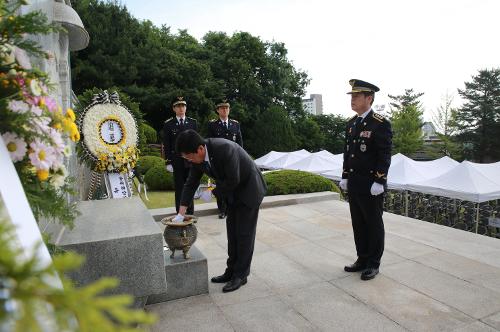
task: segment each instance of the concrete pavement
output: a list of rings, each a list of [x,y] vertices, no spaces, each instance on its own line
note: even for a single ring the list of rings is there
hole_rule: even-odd
[[[361,281],[359,273],[345,273],[342,267],[356,260],[348,204],[337,199],[266,208],[260,212],[252,271],[247,284],[235,292],[223,294],[221,284],[210,284],[208,294],[147,306],[146,311],[156,313],[159,319],[151,331],[469,331],[500,331],[500,240],[491,238],[392,214],[384,214],[386,233],[386,247],[379,274],[373,281]],[[226,250],[225,223],[214,216],[203,216],[198,221],[198,239],[195,244],[208,259],[209,277],[220,274],[225,270]]]

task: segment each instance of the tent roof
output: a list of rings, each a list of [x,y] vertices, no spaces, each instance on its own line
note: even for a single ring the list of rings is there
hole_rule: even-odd
[[[339,167],[338,163],[333,162],[331,157],[327,158],[316,154],[312,154],[284,167],[287,169],[306,171],[314,173],[319,173],[335,169],[335,168]]]

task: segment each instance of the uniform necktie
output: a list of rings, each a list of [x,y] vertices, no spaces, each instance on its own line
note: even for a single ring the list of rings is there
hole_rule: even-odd
[[[357,134],[360,130],[362,121],[363,121],[363,117],[359,116],[356,120],[355,123],[355,128]]]
[[[184,121],[183,118],[180,118],[180,125],[183,126],[184,125]]]
[[[227,129],[227,122],[224,121],[223,124],[224,128]]]

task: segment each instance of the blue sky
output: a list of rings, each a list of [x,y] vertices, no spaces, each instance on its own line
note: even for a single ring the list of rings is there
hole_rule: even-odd
[[[168,1],[152,0],[146,1],[122,0],[132,14],[139,19],[147,19],[159,26],[163,24],[170,26],[172,32],[186,28],[190,34],[200,40],[207,31],[224,31],[230,34],[236,31],[246,31],[266,41],[284,42],[289,52],[289,58],[295,66],[307,72],[312,80],[306,92],[323,94],[324,112],[351,115],[349,99],[345,92],[349,90],[348,80],[352,78],[364,79],[379,86],[381,90],[374,104],[388,104],[387,94],[401,94],[407,87],[426,94],[422,99],[425,110],[425,119],[430,119],[433,111],[442,104],[442,98],[447,93],[455,96],[455,106],[459,106],[461,101],[456,91],[480,69],[500,68],[500,43],[498,22],[500,17],[500,0],[423,0],[419,1],[391,0],[371,1],[367,0],[345,1],[312,0],[304,1],[270,0],[238,1],[204,1],[198,0]]]

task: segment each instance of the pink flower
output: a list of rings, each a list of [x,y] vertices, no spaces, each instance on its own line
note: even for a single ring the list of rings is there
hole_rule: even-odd
[[[57,109],[57,105],[56,101],[52,98],[47,96],[46,98],[45,96],[45,104],[50,112],[55,112]]]
[[[13,162],[21,161],[25,157],[27,150],[27,145],[25,141],[14,133],[7,132],[2,135],[3,139],[11,158]]]

